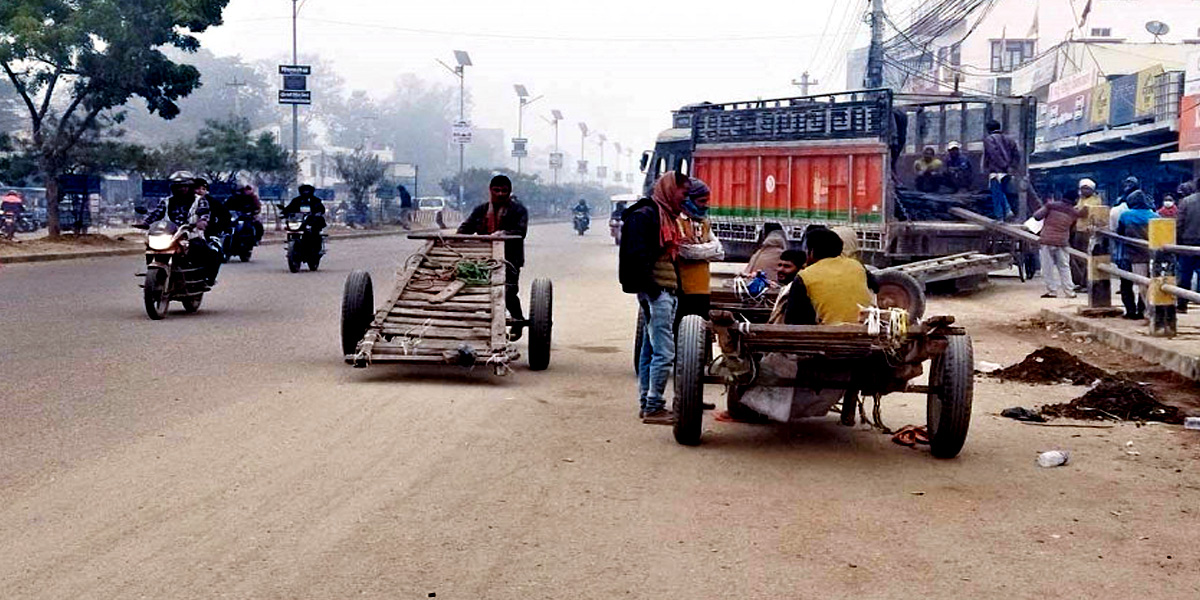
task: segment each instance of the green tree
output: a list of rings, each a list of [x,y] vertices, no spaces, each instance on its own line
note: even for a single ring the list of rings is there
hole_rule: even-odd
[[[367,215],[367,193],[383,180],[386,174],[386,165],[376,156],[360,147],[349,154],[340,154],[335,157],[335,166],[339,176],[345,181],[352,197],[352,212],[360,216]]]
[[[194,53],[201,43],[194,35],[221,23],[221,14],[229,0],[199,0],[163,2],[159,0],[4,0],[0,5],[0,68],[13,86],[28,115],[28,150],[35,158],[47,189],[49,234],[59,235],[57,178],[70,166],[73,152],[86,135],[100,133],[120,121],[120,112],[113,112],[135,96],[145,100],[148,111],[168,120],[180,113],[177,101],[201,85],[198,69],[171,61],[160,49],[167,46]]]

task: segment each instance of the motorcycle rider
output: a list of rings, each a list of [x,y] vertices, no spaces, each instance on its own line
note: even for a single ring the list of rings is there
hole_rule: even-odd
[[[309,184],[303,184],[298,187],[299,195],[291,200],[282,211],[285,216],[301,212],[301,207],[306,206],[310,207],[310,223],[315,233],[320,233],[326,225],[324,216],[326,209],[319,197],[315,197],[315,187]]]
[[[10,219],[6,224],[6,229],[3,233],[7,238],[12,239],[19,219],[24,209],[23,199],[19,193],[14,190],[10,190],[4,196],[2,201],[0,201],[0,213],[9,215]]]
[[[590,208],[585,199],[581,198],[577,204],[572,209],[573,215],[577,218],[583,218],[583,229],[586,230],[590,225]]]
[[[206,198],[195,193],[196,179],[186,175],[177,174],[171,178],[171,196],[157,205],[144,219],[142,228],[147,228],[153,223],[163,219],[168,219],[178,226],[193,225],[198,235],[188,245],[187,255],[189,262],[206,268],[209,287],[215,285],[221,262],[219,244],[215,246],[205,235],[210,223],[211,210]]]
[[[251,216],[251,223],[255,236],[256,244],[261,243],[264,229],[260,219],[262,207],[261,201],[255,193],[252,185],[246,184],[239,187],[235,192],[225,203],[225,207],[230,213],[239,212]]]

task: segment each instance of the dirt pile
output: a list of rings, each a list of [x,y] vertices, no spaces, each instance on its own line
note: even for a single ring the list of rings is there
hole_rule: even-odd
[[[1084,420],[1160,421],[1167,423],[1178,424],[1183,422],[1183,416],[1178,408],[1162,404],[1149,389],[1129,380],[1113,377],[1109,377],[1082,396],[1068,403],[1042,406],[1040,410],[1041,415],[1051,418],[1066,418]]]
[[[1022,362],[994,372],[991,376],[1002,380],[1038,384],[1055,384],[1068,382],[1075,385],[1090,385],[1109,376],[1107,372],[1082,361],[1073,355],[1058,347],[1043,347],[1028,355]]]

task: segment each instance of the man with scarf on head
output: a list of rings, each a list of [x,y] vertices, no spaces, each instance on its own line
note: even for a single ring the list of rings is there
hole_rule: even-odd
[[[1127,208],[1119,215],[1115,232],[1119,235],[1132,238],[1147,240],[1149,236],[1149,221],[1157,217],[1152,207],[1151,198],[1140,189],[1129,190],[1124,199]],[[1149,276],[1150,251],[1145,247],[1117,242],[1120,254],[1116,261],[1119,268],[1145,277]],[[1138,286],[1136,294],[1133,282],[1122,278],[1120,284],[1120,295],[1126,311],[1124,318],[1133,320],[1144,319],[1146,286]],[[1130,177],[1135,185],[1137,180]]]
[[[711,193],[707,184],[700,179],[691,178],[677,223],[681,237],[678,260],[680,291],[674,324],[676,329],[684,316],[694,314],[708,319],[711,290],[709,262],[724,259],[724,249],[713,233],[707,217],[708,205]]]
[[[666,408],[664,394],[668,377],[673,369],[675,354],[674,318],[677,305],[676,295],[679,285],[676,266],[683,237],[677,222],[691,182],[686,175],[671,171],[661,176],[654,185],[651,198],[644,198],[624,212],[619,257],[619,280],[625,293],[635,294],[646,320],[638,365],[640,416],[644,423],[667,425],[674,424],[674,414]]]
[[[524,317],[519,295],[519,275],[525,261],[524,250],[524,242],[528,228],[528,214],[526,208],[512,196],[512,184],[510,179],[503,175],[495,175],[489,185],[489,201],[476,207],[456,231],[460,234],[478,234],[483,235],[500,234],[518,237],[505,242],[506,275],[506,306],[511,317],[518,322],[524,322]],[[515,341],[522,336],[523,326],[519,324],[513,327],[510,337]]]

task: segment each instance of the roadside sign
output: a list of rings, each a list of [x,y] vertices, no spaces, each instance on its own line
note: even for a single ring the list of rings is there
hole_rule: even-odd
[[[619,183],[623,180],[623,177],[621,172],[620,171],[616,171],[615,173],[614,171],[614,179],[613,177],[614,182]]]
[[[608,171],[606,166],[598,166],[597,169],[597,179],[603,180],[607,178]]]
[[[290,91],[302,91],[307,89],[307,77],[302,75],[285,75],[283,78],[283,90]]]
[[[631,172],[626,174],[626,182],[631,184],[635,182],[635,177],[634,173]]]
[[[550,155],[549,164],[551,169],[557,170],[562,168],[564,164],[564,158],[562,153],[551,153]]]
[[[279,65],[279,75],[296,75],[307,76],[311,75],[311,66],[307,65]]]
[[[526,148],[528,141],[526,138],[513,138],[512,141],[513,145],[512,156],[516,158],[523,158],[529,155]]]
[[[311,104],[311,91],[299,91],[279,90],[279,104],[290,104],[307,105]]]
[[[582,175],[586,175],[588,172],[588,161],[584,160],[579,160],[581,161],[577,161],[577,172]]]
[[[272,199],[279,200],[283,198],[285,191],[284,186],[278,185],[263,185],[259,187],[259,197],[265,199]]]
[[[461,121],[461,120],[454,123],[452,129],[452,138],[454,143],[464,145],[472,143],[472,126],[466,121]]]

